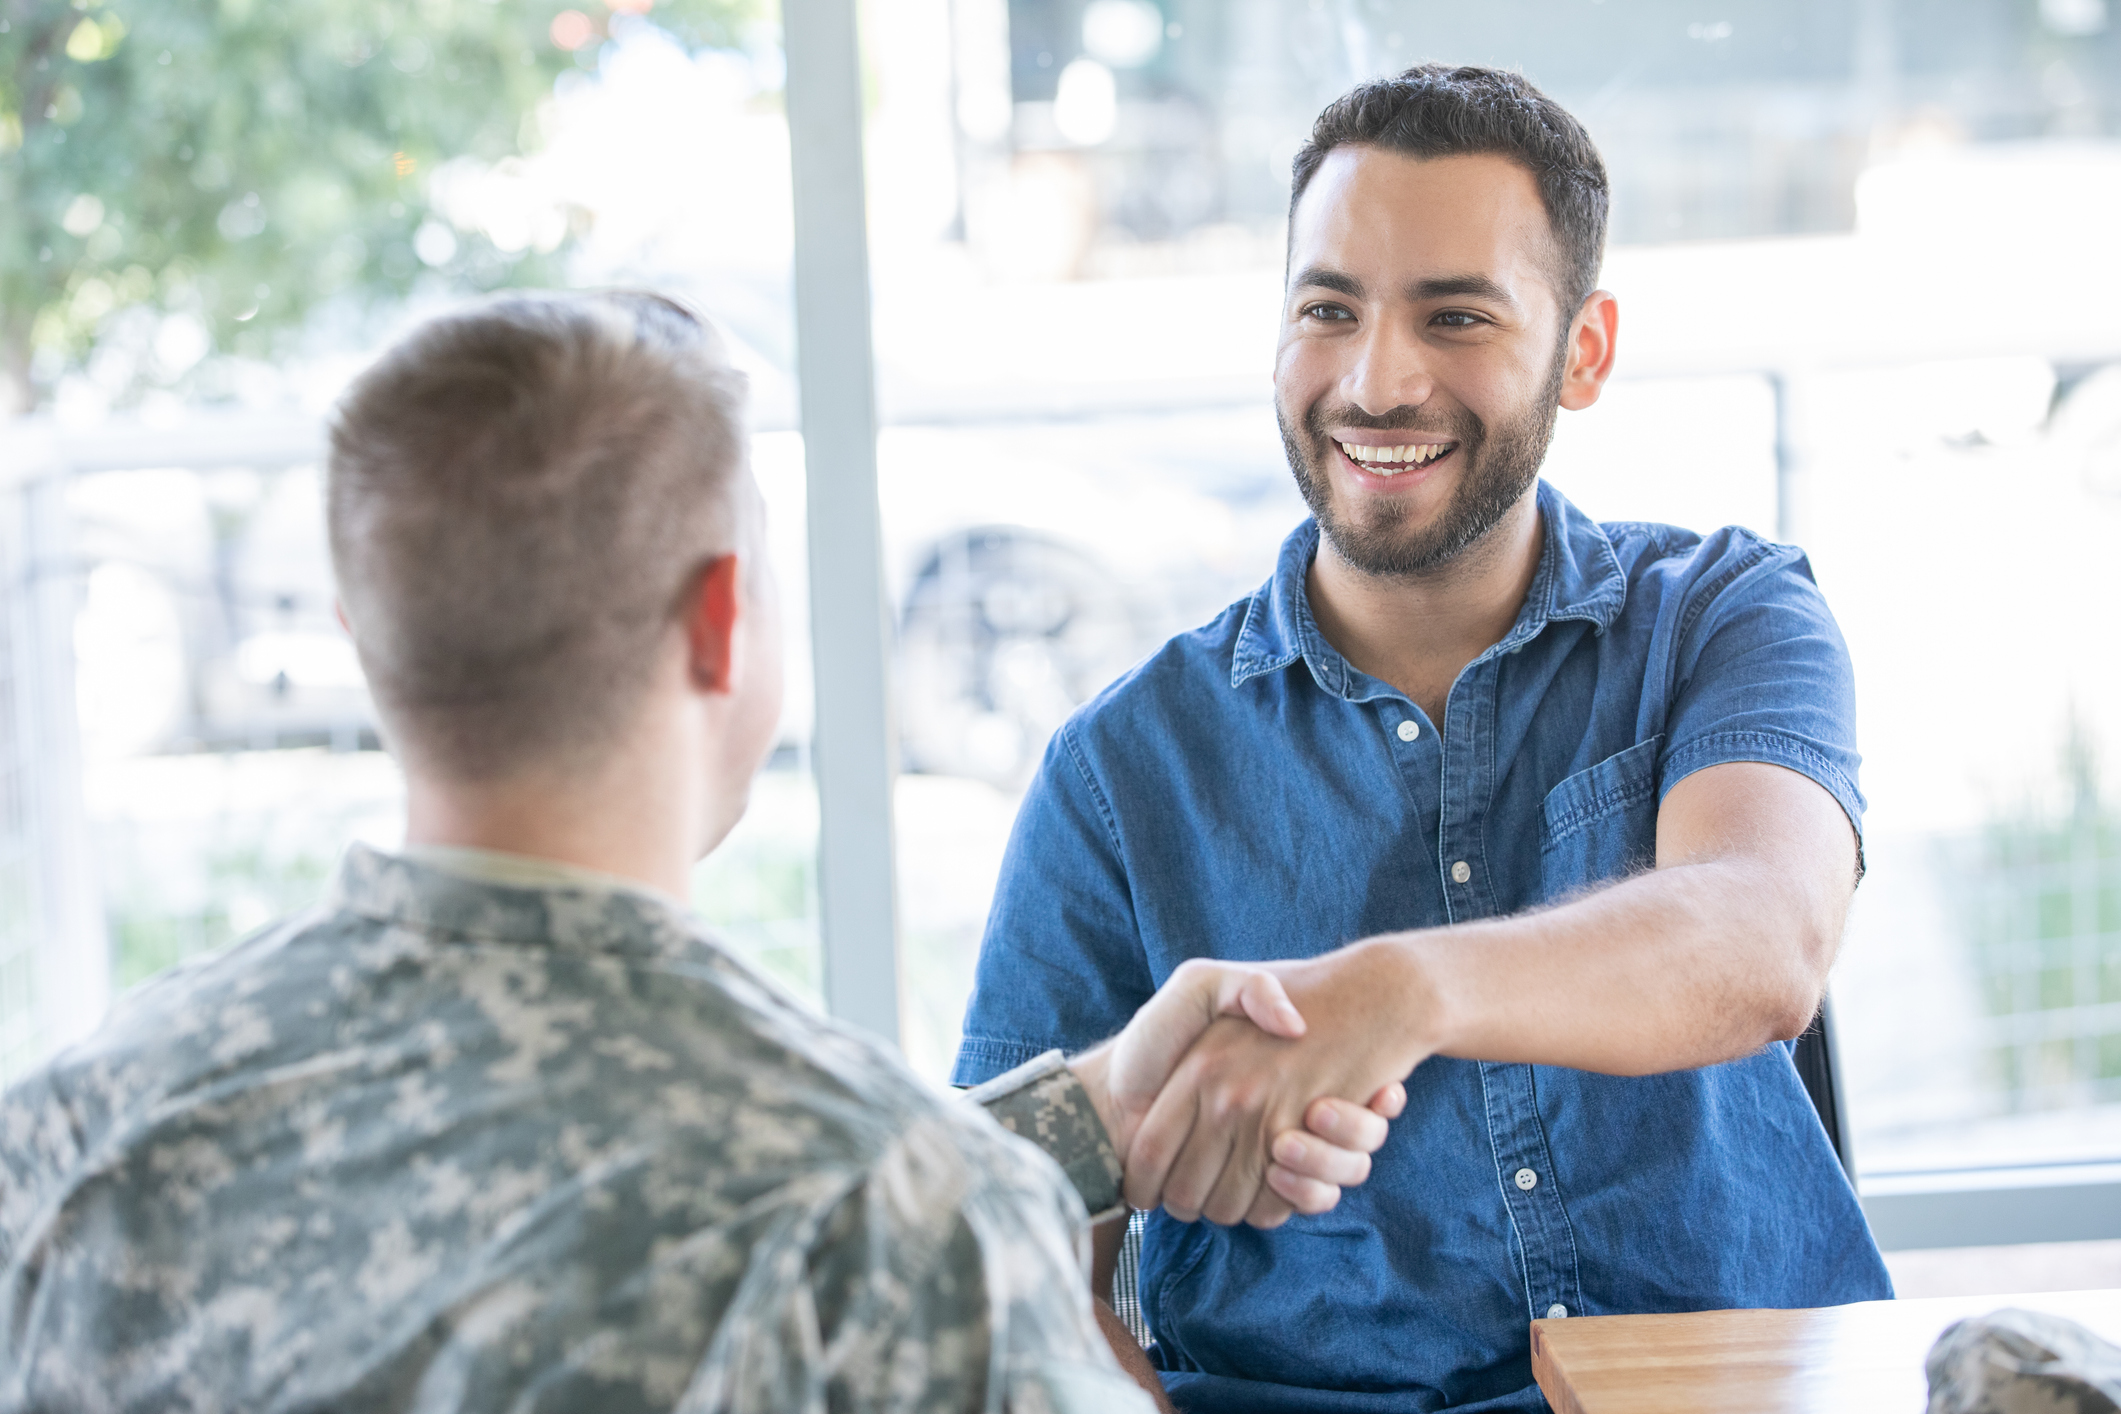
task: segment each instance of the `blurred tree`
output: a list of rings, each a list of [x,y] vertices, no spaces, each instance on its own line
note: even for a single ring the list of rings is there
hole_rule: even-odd
[[[499,163],[536,145],[535,114],[561,72],[590,67],[614,24],[655,22],[689,45],[737,46],[770,14],[771,0],[582,0],[574,10],[560,0],[0,0],[0,415],[36,406],[60,371],[82,366],[99,347],[131,364],[104,373],[127,386],[175,383],[213,351],[267,358],[323,301],[401,296],[432,266],[457,287],[481,288],[551,277],[550,257],[572,233],[563,213],[501,238],[458,232],[432,216],[428,176],[459,155]]]

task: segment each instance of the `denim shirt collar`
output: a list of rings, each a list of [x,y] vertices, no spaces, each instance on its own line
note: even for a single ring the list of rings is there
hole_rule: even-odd
[[[1542,518],[1543,544],[1538,570],[1511,631],[1482,657],[1509,651],[1534,638],[1555,620],[1584,620],[1602,635],[1620,613],[1626,598],[1626,577],[1605,531],[1542,479],[1537,485],[1537,504]],[[1365,699],[1387,689],[1353,667],[1319,632],[1307,596],[1307,577],[1321,538],[1316,519],[1308,519],[1284,540],[1273,576],[1250,600],[1233,655],[1231,681],[1233,688],[1256,676],[1285,668],[1302,658],[1322,690],[1344,698]]]

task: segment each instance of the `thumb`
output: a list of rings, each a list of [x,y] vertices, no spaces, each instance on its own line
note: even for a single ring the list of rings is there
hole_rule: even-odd
[[[1128,1108],[1141,1108],[1153,1101],[1188,1051],[1217,1016],[1243,1016],[1268,1034],[1293,1039],[1304,1034],[1305,1025],[1278,978],[1263,969],[1197,959],[1184,962],[1138,1012],[1118,1038],[1109,1078],[1113,1097]]]
[[[1217,1015],[1245,1015],[1265,1033],[1287,1039],[1297,1039],[1305,1034],[1306,1024],[1288,995],[1279,977],[1268,971],[1230,968],[1220,980]]]

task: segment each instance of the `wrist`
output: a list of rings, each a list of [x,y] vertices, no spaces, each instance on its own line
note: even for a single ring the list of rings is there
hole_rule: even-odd
[[[1108,1041],[1068,1060],[1068,1065],[1087,1095],[1116,1152],[1123,1162],[1131,1136],[1131,1128],[1112,1096],[1109,1075],[1114,1042]]]
[[[1451,1003],[1443,950],[1433,930],[1379,936],[1355,945],[1365,953],[1362,964],[1369,983],[1399,1023],[1394,1032],[1404,1038],[1408,1070],[1430,1055],[1453,1053],[1451,1048],[1458,1033],[1456,1009]]]

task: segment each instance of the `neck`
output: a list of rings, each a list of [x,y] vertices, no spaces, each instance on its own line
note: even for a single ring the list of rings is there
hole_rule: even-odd
[[[1534,485],[1481,540],[1448,563],[1421,575],[1383,576],[1369,574],[1346,562],[1324,537],[1307,579],[1307,595],[1321,633],[1354,667],[1399,689],[1422,707],[1434,723],[1441,724],[1450,687],[1464,666],[1506,635],[1520,611],[1538,567],[1544,535]]]
[[[704,813],[702,791],[688,784],[702,779],[681,722],[673,720],[635,736],[592,765],[567,771],[530,769],[495,780],[452,780],[407,761],[408,807],[406,843],[490,850],[548,860],[643,883],[681,899],[688,897],[690,871],[699,854],[699,821]]]

